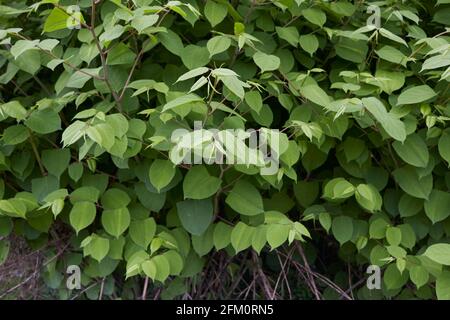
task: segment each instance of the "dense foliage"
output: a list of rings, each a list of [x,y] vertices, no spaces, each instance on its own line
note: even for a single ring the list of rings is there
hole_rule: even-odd
[[[327,1],[323,0],[167,1],[139,0],[9,0],[0,2],[0,262],[6,261],[13,236],[26,239],[31,247],[46,253],[40,276],[57,298],[109,296],[131,298],[150,294],[164,298],[283,298],[352,299],[391,298],[450,299],[450,61],[450,0]],[[275,174],[263,175],[264,161],[253,164],[178,164],[172,132],[180,128],[194,133],[194,121],[200,121],[204,129],[279,129],[279,168]],[[66,267],[79,264],[82,271],[82,293],[66,289]],[[381,290],[366,288],[366,267],[377,264],[383,270]],[[200,141],[206,158],[215,156],[220,147],[212,137]],[[255,150],[236,138],[241,152]]]

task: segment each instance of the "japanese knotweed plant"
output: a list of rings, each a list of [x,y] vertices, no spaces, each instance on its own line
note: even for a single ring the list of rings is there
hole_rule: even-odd
[[[80,265],[82,286],[86,288],[102,280],[102,293],[111,296],[116,279],[141,280],[173,289],[165,297],[174,297],[186,291],[185,283],[201,278],[211,252],[224,251],[231,257],[252,250],[254,255],[275,252],[280,246],[306,248],[311,265],[347,290],[354,279],[356,298],[429,298],[450,299],[450,67],[450,0],[375,1],[263,0],[229,1],[78,0],[0,1],[0,174],[0,263],[7,258],[11,232],[26,239],[34,249],[46,247],[49,258],[42,272],[45,282],[65,299],[71,295],[64,278],[67,265]],[[265,155],[246,142],[247,135],[238,135],[249,128],[258,133],[275,132],[275,136],[262,142],[270,151]],[[366,266],[375,264],[383,269],[381,289],[369,291],[364,282]],[[313,261],[334,255],[333,268],[325,270]],[[278,160],[275,172],[263,174],[269,158]],[[333,298],[335,293],[319,287],[315,298]],[[200,139],[185,140],[173,134],[182,130],[190,138],[202,132]],[[235,161],[244,154],[253,155],[257,162]],[[219,154],[226,154],[225,162],[214,161]],[[197,161],[181,161],[196,155]],[[356,273],[347,272],[349,264]],[[63,246],[53,244],[63,239]]]

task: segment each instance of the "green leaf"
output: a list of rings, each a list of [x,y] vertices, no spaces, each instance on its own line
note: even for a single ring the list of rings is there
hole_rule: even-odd
[[[202,235],[208,228],[212,221],[213,216],[214,212],[213,205],[211,199],[205,199],[203,200],[187,200],[180,202],[176,203],[178,216],[184,228],[190,233],[194,235]]]
[[[200,67],[195,69],[194,69],[187,72],[178,78],[176,82],[184,81],[190,79],[204,74],[210,70],[209,68],[205,67]]]
[[[365,209],[373,213],[381,210],[382,200],[381,196],[378,191],[374,186],[366,184],[360,184],[356,189],[355,193],[355,197],[358,203]]]
[[[309,35],[304,35],[300,36],[299,41],[301,48],[311,55],[312,57],[319,47],[319,42],[316,36],[312,34],[307,34]]]
[[[176,171],[174,164],[169,160],[155,159],[152,164],[149,171],[149,177],[150,181],[155,188],[160,192],[162,188],[166,187],[172,180],[175,175]]]
[[[3,135],[2,140],[4,141],[5,145],[15,145],[21,143],[25,141],[29,138],[29,132],[25,126],[21,125],[12,125],[14,126],[10,126],[3,131]]]
[[[300,36],[296,27],[290,26],[292,27],[278,27],[278,25],[275,29],[279,37],[280,38],[285,40],[291,45],[295,47],[298,45]]]
[[[146,275],[150,278],[155,281],[163,282],[167,279],[170,274],[170,266],[169,262],[165,256],[160,255],[154,257],[149,260],[142,263],[142,269]]]
[[[207,48],[205,47],[194,45],[189,45],[182,49],[181,57],[183,64],[190,70],[207,65],[210,60],[210,54]]]
[[[101,261],[105,258],[109,251],[110,247],[110,243],[108,239],[102,237],[95,234],[93,234],[93,235],[87,238],[82,242],[81,246],[84,247],[84,254],[85,256],[89,255],[96,260],[100,262]]]
[[[0,105],[0,114],[4,113],[9,116],[16,119],[17,120],[21,120],[25,119],[27,115],[27,111],[22,105],[19,101],[10,101],[10,102]]]
[[[53,149],[51,150],[44,150],[42,153],[42,163],[49,173],[59,178],[61,175],[67,168],[70,162],[71,155],[69,149]]]
[[[365,61],[369,48],[366,41],[362,41],[341,37],[335,48],[337,55],[343,59],[353,62],[357,63],[361,63]]]
[[[262,198],[259,192],[253,185],[248,182],[244,180],[239,180],[228,195],[226,199],[226,203],[234,210],[239,213],[243,215],[252,216],[257,215],[263,213],[264,210]]]
[[[69,78],[65,86],[71,88],[75,88],[80,89],[84,87],[87,82],[95,76],[98,76],[101,69],[102,68],[89,69],[85,68],[85,69],[78,70],[73,73]]]
[[[353,231],[353,219],[347,216],[340,216],[333,219],[331,230],[334,236],[339,242],[341,245],[351,240],[352,239]]]
[[[70,164],[68,167],[68,173],[71,179],[75,181],[76,182],[82,177],[84,169],[83,166],[83,164],[79,162],[77,162]]]
[[[156,14],[153,14],[149,15],[139,15],[134,18],[131,22],[131,26],[138,31],[139,34],[143,33],[144,30],[152,26],[158,21],[159,17],[160,16]]]
[[[206,255],[212,250],[214,246],[213,239],[213,227],[209,227],[202,235],[192,235],[192,246],[195,252],[200,256],[204,256]]]
[[[439,153],[443,159],[447,162],[449,168],[450,166],[450,130],[444,130],[440,138],[438,143],[438,147]]]
[[[129,234],[132,240],[137,244],[146,249],[155,235],[156,229],[156,223],[154,218],[147,218],[147,219],[131,221],[129,229]]]
[[[408,60],[408,59],[402,52],[395,48],[391,46],[384,46],[378,50],[374,50],[380,58],[387,61],[397,64],[403,65],[405,67]]]
[[[130,197],[129,196],[126,192],[116,188],[113,188],[109,189],[102,195],[101,200],[102,207],[105,209],[110,210],[118,209],[126,207],[131,201]]]
[[[271,71],[276,70],[280,67],[280,62],[281,64],[280,58],[274,55],[269,55],[258,51],[253,55],[253,59],[256,64],[261,70],[262,73],[267,71]]]
[[[25,122],[25,125],[33,131],[40,134],[48,134],[57,131],[61,129],[61,120],[57,112],[49,109],[34,111],[30,116]]]
[[[388,30],[383,28],[381,28],[378,30],[381,35],[391,40],[402,44],[408,47],[408,45],[405,40],[404,40],[400,37],[394,34]]]
[[[450,244],[444,243],[438,243],[430,246],[427,249],[424,253],[424,257],[425,256],[434,261],[438,263],[443,265],[450,266]]]
[[[14,58],[15,59],[17,59],[20,55],[29,50],[34,49],[36,48],[39,43],[39,40],[32,40],[34,41],[28,40],[19,40],[11,47],[10,51]]]
[[[204,13],[206,18],[210,23],[212,27],[214,27],[224,20],[227,15],[228,11],[227,7],[225,4],[214,2],[216,1],[207,1],[204,8]]]
[[[431,192],[433,185],[433,178],[431,174],[422,178],[419,178],[417,173],[413,167],[406,166],[393,171],[393,175],[395,179],[399,185],[405,192],[414,197],[427,200]]]
[[[97,188],[89,186],[84,186],[86,187],[80,187],[73,191],[70,195],[70,200],[73,204],[80,201],[84,201],[95,202],[97,201],[99,196],[99,192]]]
[[[207,48],[211,57],[215,55],[223,52],[227,50],[231,45],[231,39],[225,36],[218,36],[211,38],[207,43]]]
[[[64,131],[62,135],[63,147],[65,147],[71,145],[75,143],[82,137],[83,137],[88,126],[87,124],[81,121],[77,120],[67,127]]]
[[[369,98],[363,98],[362,101],[365,107],[374,117],[381,125],[386,132],[394,139],[403,142],[406,138],[406,131],[404,123],[397,118],[392,114],[387,112],[385,106],[377,98],[371,97]]]
[[[307,99],[320,106],[325,107],[329,105],[332,101],[325,91],[318,86],[316,85],[308,85],[300,88],[300,93]]]
[[[236,254],[246,249],[251,246],[252,242],[253,232],[254,234],[254,228],[251,227],[242,222],[238,222],[234,228],[233,229],[231,235],[231,243],[236,252]]]
[[[231,242],[231,235],[233,228],[233,227],[220,221],[215,225],[214,229],[213,238],[213,242],[216,249],[216,250],[220,250],[227,247]]]
[[[241,99],[243,99],[245,94],[244,90],[244,86],[247,86],[244,82],[240,81],[237,77],[233,76],[224,76],[220,77],[220,79],[227,88],[229,90],[234,94]]]
[[[261,111],[263,105],[262,98],[259,92],[255,91],[248,91],[247,93],[246,91],[244,98],[247,105],[253,110],[258,113]]]
[[[291,227],[290,225],[278,224],[269,224],[267,227],[267,232],[266,237],[267,241],[271,247],[273,249],[274,249],[280,246],[287,241]]]
[[[355,192],[355,187],[349,182],[343,178],[336,178],[326,183],[326,184],[324,188],[323,197],[327,199],[333,200],[337,200],[344,199],[351,197]]]
[[[107,123],[101,123],[94,126],[90,126],[86,129],[86,133],[89,138],[103,148],[107,150],[108,150],[113,147],[114,143],[115,143],[114,136],[114,129]]]
[[[315,8],[309,8],[302,11],[302,15],[310,22],[322,28],[326,21],[326,15],[322,10]]]
[[[396,141],[393,143],[393,147],[397,154],[407,163],[414,166],[423,168],[427,167],[429,160],[429,154],[427,146],[425,142],[420,135],[416,134],[410,134],[407,138],[403,143]]]
[[[83,17],[80,13],[76,13],[71,16],[65,11],[58,7],[52,8],[52,10],[46,20],[44,26],[44,32],[52,32],[64,29],[72,28],[75,26],[85,22]]]
[[[124,65],[131,64],[135,61],[136,55],[128,46],[123,43],[119,43],[113,47],[108,53],[107,60],[107,64],[110,65]]]
[[[177,98],[165,104],[162,109],[162,112],[165,112],[179,106],[185,105],[190,103],[203,101],[204,100],[200,97],[194,94],[190,93]]]
[[[10,249],[10,245],[9,241],[5,240],[1,240],[0,243],[0,265],[1,265],[5,262],[8,257]]]
[[[396,246],[400,245],[402,237],[402,232],[400,228],[394,227],[388,227],[386,231],[386,238],[388,242],[391,246]]]
[[[436,282],[436,294],[438,299],[441,300],[450,300],[450,272],[448,271],[444,271],[437,277]]]
[[[183,259],[179,253],[174,250],[170,250],[161,255],[166,258],[168,262],[170,267],[169,270],[170,275],[179,275],[183,269],[184,265],[184,263]]]
[[[87,227],[92,224],[95,218],[96,214],[96,208],[94,203],[86,201],[79,201],[74,204],[69,216],[71,225],[77,233],[81,230]]]
[[[416,104],[429,100],[437,95],[435,91],[432,88],[427,85],[420,85],[422,86],[418,86],[410,88],[402,92],[398,98],[397,105],[401,105]]]
[[[409,272],[411,280],[416,286],[418,288],[419,288],[428,283],[429,278],[429,274],[425,267],[418,265],[416,266],[412,266]]]
[[[25,218],[26,217],[27,207],[24,202],[20,199],[13,198],[13,199],[4,200],[0,200],[0,212],[8,216]]]
[[[130,224],[130,214],[127,208],[120,208],[118,209],[104,210],[101,218],[102,224],[105,230],[106,231],[113,236],[118,237],[123,234]]]
[[[183,183],[184,198],[195,199],[203,199],[208,198],[215,194],[219,190],[221,183],[221,179],[210,175],[207,170],[205,166],[193,166],[188,172],[185,177]]]
[[[450,214],[450,193],[434,189],[432,190],[428,200],[424,204],[425,213],[429,218],[432,222],[434,224],[438,222],[446,219]]]

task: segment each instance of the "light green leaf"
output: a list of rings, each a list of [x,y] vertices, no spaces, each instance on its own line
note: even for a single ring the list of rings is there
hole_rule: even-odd
[[[432,245],[428,247],[424,254],[425,256],[438,263],[443,265],[450,266],[450,244],[444,243],[438,243]]]
[[[25,120],[25,125],[33,131],[40,134],[48,134],[57,131],[61,129],[61,120],[59,114],[53,110],[49,109],[42,109],[44,110],[39,110],[32,112],[30,116]]]
[[[267,232],[266,236],[267,241],[271,247],[273,249],[274,249],[280,246],[287,241],[291,227],[290,225],[278,224],[269,224],[267,227]]]
[[[250,91],[246,92],[244,98],[247,105],[253,110],[258,113],[260,112],[263,105],[262,98],[259,92],[252,90],[254,91]]]
[[[226,203],[234,210],[239,213],[243,215],[254,216],[263,213],[264,210],[262,198],[259,192],[253,185],[248,182],[244,180],[239,180],[228,195],[226,199]]]
[[[280,67],[280,62],[281,64],[280,58],[274,55],[269,55],[258,51],[253,55],[253,59],[256,64],[261,70],[261,72],[271,71],[276,70]]]
[[[438,222],[446,219],[450,214],[450,193],[434,189],[432,190],[428,200],[424,204],[425,213],[429,218],[432,222],[434,224]]]
[[[279,38],[286,40],[289,44],[295,47],[298,45],[300,36],[298,31],[297,28],[292,26],[288,27],[278,27],[277,25],[276,29],[277,35],[278,33]]]
[[[176,171],[174,164],[169,160],[157,159],[152,162],[149,172],[149,177],[150,181],[155,188],[160,192],[162,188],[168,185],[172,180],[175,175]]]
[[[193,78],[204,74],[210,70],[209,68],[205,67],[201,67],[194,69],[187,72],[179,77],[175,83]]]
[[[223,52],[227,50],[230,47],[231,43],[231,39],[225,36],[218,36],[211,38],[207,43],[207,48],[210,54],[210,57]]]
[[[429,100],[434,97],[436,96],[436,92],[430,87],[427,85],[420,85],[422,86],[418,86],[410,88],[402,92],[398,98],[397,105],[401,105],[416,104]]]
[[[423,199],[427,200],[431,192],[433,185],[433,179],[432,174],[419,179],[417,172],[412,167],[406,166],[401,168],[397,169],[393,172],[393,176],[399,185],[405,192],[414,197]]]
[[[440,138],[438,143],[438,147],[439,153],[443,159],[447,162],[448,167],[450,167],[450,130],[444,130]]]
[[[448,271],[444,271],[437,277],[436,282],[436,294],[438,299],[441,300],[450,300],[450,272]]]
[[[200,166],[194,166],[189,170],[184,179],[183,184],[184,198],[195,199],[204,199],[212,196],[218,191],[222,181],[218,178],[210,175],[205,166]]]
[[[23,142],[27,140],[29,136],[29,132],[25,126],[21,125],[14,125],[8,127],[3,131],[3,135],[2,140],[4,141],[5,145],[15,145]]]
[[[354,193],[355,191],[355,187],[349,182],[343,178],[336,178],[332,180],[328,182],[327,182],[324,188],[323,197],[327,199],[333,200],[337,200],[344,199],[351,197]]]
[[[177,107],[190,103],[203,101],[204,100],[200,97],[194,94],[190,93],[170,101],[163,106],[162,112],[165,112],[174,108]]]
[[[158,21],[159,17],[160,16],[156,14],[153,14],[149,15],[139,15],[134,18],[131,22],[131,26],[138,31],[139,35],[140,34],[146,29],[152,26]]]
[[[373,213],[377,211],[381,210],[382,198],[378,191],[374,186],[366,184],[360,184],[356,189],[355,193],[355,197],[358,203],[365,209]]]
[[[365,107],[374,117],[381,125],[386,132],[394,139],[403,142],[406,138],[406,129],[404,123],[392,114],[387,112],[385,107],[381,101],[373,97],[368,98],[363,98],[362,101]]]
[[[231,242],[231,235],[233,228],[233,227],[220,221],[214,226],[213,240],[216,250],[220,250],[228,246]]]
[[[101,200],[102,207],[105,209],[110,210],[118,209],[126,207],[130,202],[131,200],[129,196],[126,192],[116,188],[113,188],[109,189],[102,195]]]
[[[307,99],[318,105],[325,107],[329,105],[332,101],[332,100],[323,89],[316,85],[308,85],[300,88],[300,93]]]
[[[69,216],[71,225],[77,233],[81,230],[87,227],[92,224],[95,218],[96,214],[96,208],[94,203],[86,201],[79,201],[74,204]]]
[[[404,143],[397,141],[393,142],[393,147],[397,154],[407,163],[414,166],[423,168],[427,167],[429,159],[429,154],[428,149],[426,144],[420,135],[414,133],[408,136]]]
[[[154,218],[146,218],[148,219],[138,220],[132,221],[129,228],[129,234],[132,240],[137,244],[146,249],[155,235],[156,229],[156,224]]]
[[[299,40],[301,48],[307,52],[312,56],[316,52],[319,47],[319,42],[316,36],[312,34],[307,34],[309,35],[304,35],[300,36]]]
[[[103,227],[107,232],[113,236],[118,237],[123,234],[130,224],[130,214],[127,208],[118,208],[120,209],[105,210],[103,211],[101,219]]]
[[[51,150],[44,150],[42,153],[42,163],[49,173],[59,178],[61,175],[67,168],[70,162],[71,155],[69,149],[53,149]]]
[[[231,235],[231,243],[237,254],[238,253],[246,249],[251,246],[252,242],[253,232],[254,234],[254,228],[251,227],[242,222],[238,222],[234,228],[233,229]]]
[[[206,18],[210,23],[213,28],[215,26],[224,20],[227,15],[228,11],[227,7],[226,5],[222,3],[218,3],[214,1],[207,1],[204,8],[204,13]]]
[[[322,10],[315,8],[309,8],[302,11],[302,15],[310,22],[322,28],[326,21],[326,15]]]

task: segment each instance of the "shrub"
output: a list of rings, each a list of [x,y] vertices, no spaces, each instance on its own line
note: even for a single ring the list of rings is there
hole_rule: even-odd
[[[60,299],[71,296],[65,281],[67,265],[80,265],[88,298],[102,296],[133,298],[155,288],[165,298],[181,297],[192,288],[208,288],[202,298],[244,297],[233,293],[235,277],[238,288],[243,286],[238,277],[258,277],[253,298],[350,298],[354,291],[354,298],[450,298],[450,128],[450,86],[449,1],[367,1],[253,0],[249,1],[55,0],[31,1],[17,0],[0,6],[1,127],[0,154],[0,263],[7,258],[11,232],[27,240],[31,248],[45,250],[48,257],[40,275]],[[369,290],[365,285],[367,265],[378,265],[383,269],[382,290]],[[241,133],[254,127],[262,145],[252,146]],[[180,160],[192,152],[199,160],[192,164]],[[223,151],[227,155],[223,164],[213,160]],[[252,164],[240,158],[245,154],[256,157]],[[177,140],[173,132],[185,132]],[[275,171],[264,172],[275,163]],[[298,291],[291,294],[289,283]],[[187,143],[196,135],[195,145]],[[231,288],[227,296],[220,290]]]

